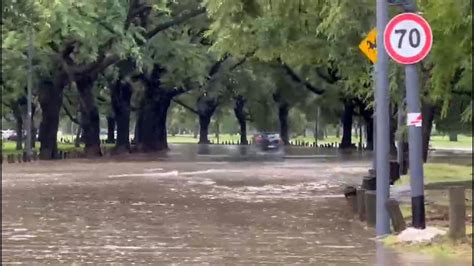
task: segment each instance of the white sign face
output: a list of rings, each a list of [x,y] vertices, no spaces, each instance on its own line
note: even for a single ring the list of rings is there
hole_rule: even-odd
[[[408,113],[407,116],[407,126],[411,126],[420,127],[422,126],[422,114],[420,113]]]
[[[393,30],[390,35],[390,44],[393,49],[395,53],[403,57],[411,57],[415,56],[421,52],[423,48],[426,44],[426,34],[421,25],[411,20],[404,20],[397,24]]]
[[[431,49],[432,43],[432,33],[429,24],[419,15],[412,13],[404,13],[394,17],[387,25],[384,34],[384,40],[385,48],[389,56],[397,62],[403,64],[414,64],[424,59],[428,54]]]

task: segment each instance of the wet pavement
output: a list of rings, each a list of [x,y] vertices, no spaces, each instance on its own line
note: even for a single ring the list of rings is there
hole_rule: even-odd
[[[350,161],[339,153],[307,154],[306,159],[286,159],[276,155],[266,160],[218,160],[219,156],[202,158],[192,162],[186,160],[200,157],[186,149],[174,153],[154,158],[135,156],[135,160],[71,160],[51,162],[36,162],[24,165],[4,164],[2,171],[2,264],[30,264],[79,265],[85,264],[186,265],[385,265],[471,265],[463,262],[441,262],[428,257],[397,254],[389,250],[376,247],[373,230],[355,220],[341,192],[345,185],[359,183],[370,163],[363,154]]]

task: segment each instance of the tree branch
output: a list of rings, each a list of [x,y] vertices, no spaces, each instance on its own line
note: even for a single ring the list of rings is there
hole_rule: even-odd
[[[293,81],[300,83],[307,89],[316,94],[320,95],[324,93],[324,90],[321,89],[314,86],[308,82],[304,80],[292,69],[286,64],[282,62],[282,66],[288,75],[291,77]]]
[[[198,111],[188,105],[177,99],[173,99],[173,103],[174,102],[188,110],[193,113],[197,115],[198,115]]]
[[[128,30],[129,26],[130,26],[133,19],[137,14],[141,13],[140,9],[141,10],[149,6],[143,6],[139,7],[139,0],[131,0],[129,4],[129,6],[126,19],[124,25],[124,29],[127,30]]]
[[[207,80],[209,80],[216,74],[217,74],[223,64],[229,57],[229,55],[225,55],[222,59],[220,59],[212,65],[208,74]]]
[[[14,122],[14,119],[11,118],[6,116],[5,112],[3,115],[3,118],[8,122]]]
[[[316,68],[316,72],[318,76],[328,83],[331,84],[333,84],[337,82],[337,81],[338,80],[334,79],[325,73],[320,68]]]
[[[245,57],[229,69],[231,71],[235,70],[238,67],[243,64],[247,61],[249,57],[253,56],[255,54],[256,50],[254,50],[254,51],[244,56]]]
[[[65,105],[63,105],[63,109],[68,117],[70,118],[70,120],[76,124],[80,125],[80,121],[79,123],[78,119],[73,116]]]
[[[150,39],[160,32],[176,25],[178,25],[188,20],[197,16],[205,13],[206,9],[201,7],[201,8],[196,9],[189,12],[184,12],[175,17],[174,19],[164,23],[160,24],[150,31],[145,35],[146,39]]]
[[[176,97],[177,96],[188,92],[194,89],[192,87],[188,87],[186,88],[180,88],[176,89],[171,92],[172,96],[172,97]]]

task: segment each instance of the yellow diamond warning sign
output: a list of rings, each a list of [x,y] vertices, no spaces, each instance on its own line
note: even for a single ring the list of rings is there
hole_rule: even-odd
[[[375,64],[377,60],[377,47],[376,40],[377,32],[375,28],[373,28],[368,34],[366,37],[359,45],[360,50],[366,55],[371,62]]]

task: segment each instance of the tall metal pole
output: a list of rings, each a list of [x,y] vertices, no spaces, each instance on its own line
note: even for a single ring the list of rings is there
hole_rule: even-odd
[[[425,229],[424,187],[423,172],[422,149],[422,127],[413,126],[409,126],[409,163],[410,175],[411,193],[412,215],[412,223],[414,228],[421,229]],[[406,83],[407,107],[408,113],[420,113],[420,96],[418,80],[418,75],[416,65],[408,65],[405,67]]]
[[[27,106],[26,129],[26,154],[28,161],[32,155],[32,101],[33,71],[33,66],[32,62],[34,54],[33,41],[34,43],[34,30],[31,26],[30,31],[29,38],[28,61],[28,66],[27,89]]]
[[[388,56],[385,50],[383,37],[383,33],[388,22],[388,5],[387,0],[376,0],[376,10],[377,46],[376,89],[375,93],[376,109],[376,173],[376,235],[379,236],[390,233],[390,224],[389,215],[386,207],[386,203],[389,197],[389,150],[390,130],[389,99],[388,60]]]
[[[409,158],[409,167],[411,191],[412,217],[412,224],[414,228],[423,229],[426,227],[425,220],[424,192],[423,156],[422,143],[422,128],[420,125],[419,127],[411,125],[408,130]],[[407,113],[416,113],[421,114],[421,106],[418,74],[416,64],[415,64],[405,66],[406,103],[407,107]],[[417,9],[416,1],[411,1],[403,7],[404,11],[416,13]]]

